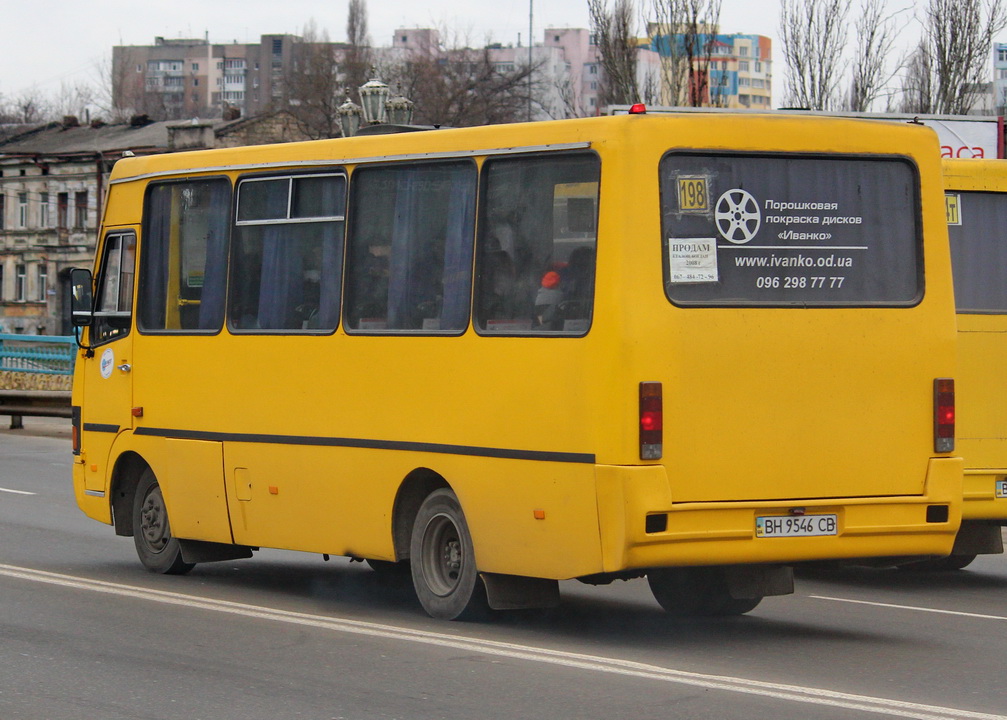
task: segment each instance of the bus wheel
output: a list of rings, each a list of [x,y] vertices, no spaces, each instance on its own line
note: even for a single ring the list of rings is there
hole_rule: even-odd
[[[723,569],[717,568],[690,567],[686,568],[667,568],[651,570],[647,575],[649,585],[655,598],[665,611],[676,617],[720,617],[741,615],[755,608],[761,601],[762,597],[744,598],[733,598],[729,592]]]
[[[148,467],[141,476],[135,494],[133,508],[134,530],[134,543],[141,563],[150,571],[163,574],[185,574],[193,568],[194,564],[184,562],[178,541],[171,534],[165,503],[158,483],[152,471]]]
[[[484,613],[488,607],[484,588],[480,580],[476,566],[473,545],[464,516],[456,496],[450,489],[442,488],[431,493],[424,501],[417,514],[411,537],[410,550],[411,560],[410,565],[415,592],[424,610],[432,617],[447,620],[470,618]]]

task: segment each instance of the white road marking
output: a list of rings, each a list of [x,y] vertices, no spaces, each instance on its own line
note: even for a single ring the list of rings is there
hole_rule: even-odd
[[[31,496],[37,493],[31,492],[11,489],[5,488],[0,488],[0,492],[4,492],[13,494],[26,495]]]
[[[619,659],[575,653],[380,624],[294,612],[89,579],[10,565],[0,564],[0,575],[31,581],[160,603],[323,629],[338,632],[384,638],[586,670],[791,701],[924,720],[1007,720],[1004,716],[806,687],[685,671]]]
[[[950,615],[979,619],[1002,620],[1007,621],[1007,616],[992,615],[939,609],[870,601],[824,596],[810,595],[809,598],[831,601],[865,605],[920,612]]]

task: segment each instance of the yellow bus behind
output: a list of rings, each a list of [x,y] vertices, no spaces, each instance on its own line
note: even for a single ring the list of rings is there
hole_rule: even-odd
[[[1007,377],[999,360],[1007,353],[1007,245],[1002,236],[1007,227],[1007,160],[943,160],[957,310],[959,352],[958,397],[959,401],[958,448],[965,461],[963,523],[952,555],[941,563],[941,567],[962,568],[979,553],[1003,553],[1001,526],[1007,525],[1007,407],[1002,400],[1007,396]]]

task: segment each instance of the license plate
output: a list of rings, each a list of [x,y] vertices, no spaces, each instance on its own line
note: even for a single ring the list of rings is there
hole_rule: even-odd
[[[798,537],[821,536],[836,536],[838,531],[837,514],[825,514],[821,515],[787,516],[756,516],[756,537]]]
[[[997,498],[1007,498],[1007,480],[1001,480],[996,482],[995,494]]]

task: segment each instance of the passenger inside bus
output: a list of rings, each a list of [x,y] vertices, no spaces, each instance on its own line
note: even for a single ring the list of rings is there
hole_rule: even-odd
[[[552,330],[572,329],[566,324],[572,320],[586,321],[590,317],[593,294],[594,272],[594,253],[591,247],[579,247],[571,252],[568,261],[564,264],[558,264],[544,274],[535,300],[537,321],[543,329]]]

